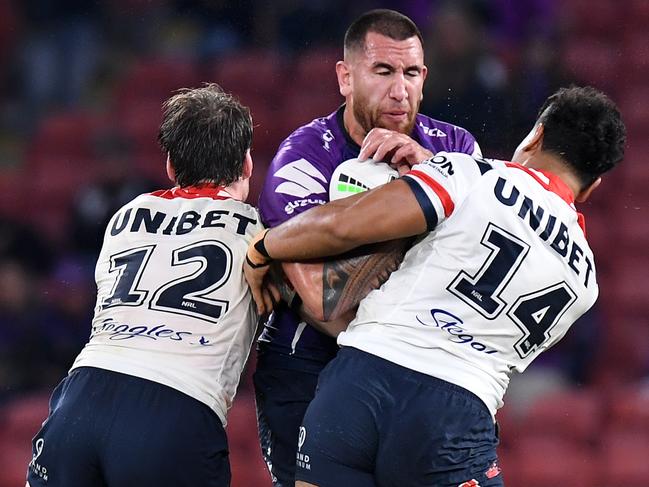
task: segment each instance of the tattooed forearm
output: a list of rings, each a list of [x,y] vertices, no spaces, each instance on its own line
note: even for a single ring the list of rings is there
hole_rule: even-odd
[[[334,260],[325,262],[323,276],[323,313],[326,320],[334,319],[353,308],[372,290],[377,288],[386,281],[390,274],[397,269],[404,257],[405,253],[412,243],[412,239],[402,239],[364,247]]]

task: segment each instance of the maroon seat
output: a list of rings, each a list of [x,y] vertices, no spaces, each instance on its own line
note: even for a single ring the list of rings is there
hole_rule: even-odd
[[[564,442],[571,442],[577,445],[586,445],[596,440],[598,427],[601,422],[603,407],[602,399],[596,390],[586,389],[572,389],[557,392],[543,396],[531,405],[519,422],[524,427],[525,435],[534,435],[540,437],[562,438]]]
[[[208,79],[221,85],[226,91],[231,92],[238,96],[244,104],[250,104],[252,100],[260,98],[270,100],[281,99],[283,95],[285,79],[284,60],[277,52],[272,50],[259,49],[257,50],[241,51],[214,61],[212,66],[208,67],[207,74]]]
[[[615,82],[612,72],[616,74],[620,60],[619,54],[614,45],[597,38],[593,39],[589,38],[575,37],[568,39],[562,53],[562,63],[565,69],[575,77],[579,82],[593,85],[601,89],[610,91]]]
[[[635,485],[646,485],[649,478],[649,435],[641,431],[629,432],[626,428],[622,431],[612,429],[602,434],[602,440],[600,445],[602,474],[600,480],[601,485],[609,487],[625,487]]]
[[[621,387],[614,390],[610,397],[608,408],[608,423],[610,427],[619,432],[640,433],[644,432],[645,435],[649,435],[649,388],[632,385],[634,386]]]
[[[615,0],[570,0],[562,2],[560,12],[564,19],[570,32],[582,37],[587,36],[602,38],[609,40],[614,39],[617,35],[619,31],[618,25],[624,20],[626,8],[620,8],[620,4]]]
[[[553,437],[544,436],[539,437],[529,433],[522,439],[517,448],[515,460],[517,464],[516,471],[517,483],[511,485],[518,485],[528,487],[591,487],[598,485],[600,466],[596,451],[589,447],[578,446],[573,443],[565,441],[561,436]]]
[[[116,103],[120,105],[127,105],[142,99],[150,99],[161,102],[169,97],[177,90],[181,88],[191,88],[198,87],[202,81],[200,74],[193,63],[167,59],[140,59],[130,67],[115,87]]]

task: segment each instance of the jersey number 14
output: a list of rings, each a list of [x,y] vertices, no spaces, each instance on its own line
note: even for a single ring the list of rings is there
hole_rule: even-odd
[[[530,248],[528,244],[510,233],[490,223],[481,240],[482,245],[490,249],[490,253],[478,272],[472,276],[464,271],[460,272],[447,289],[490,320],[497,318],[508,304],[499,297],[520,267]],[[565,312],[576,300],[576,293],[563,281],[528,294],[519,296],[507,311],[507,315],[523,331],[523,337],[514,345],[517,352],[522,359],[539,348],[549,337],[549,332]]]

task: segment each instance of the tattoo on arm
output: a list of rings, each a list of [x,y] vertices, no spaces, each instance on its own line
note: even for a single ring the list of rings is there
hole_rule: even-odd
[[[324,262],[323,281],[323,308],[325,321],[335,319],[356,306],[371,290],[376,289],[386,281],[391,273],[398,268],[407,250],[411,246],[413,239],[408,238],[366,246],[346,254],[335,260]]]
[[[284,278],[284,274],[280,262],[274,261],[271,265],[270,271],[272,280],[277,287],[280,293],[281,299],[290,305],[296,293],[292,285]]]

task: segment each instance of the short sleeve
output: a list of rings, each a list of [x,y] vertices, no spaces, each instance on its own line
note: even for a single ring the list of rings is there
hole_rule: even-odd
[[[472,188],[489,168],[489,162],[482,159],[477,159],[465,154],[440,152],[433,157],[413,167],[403,178],[412,190],[425,215],[429,232],[440,223],[449,218],[470,192]]]
[[[267,174],[259,201],[259,209],[264,223],[270,227],[276,226],[298,214],[316,206],[322,205],[329,201],[329,182],[331,178],[331,162],[327,159],[328,153],[323,149],[319,139],[304,133],[293,133],[282,145],[270,165]]]

